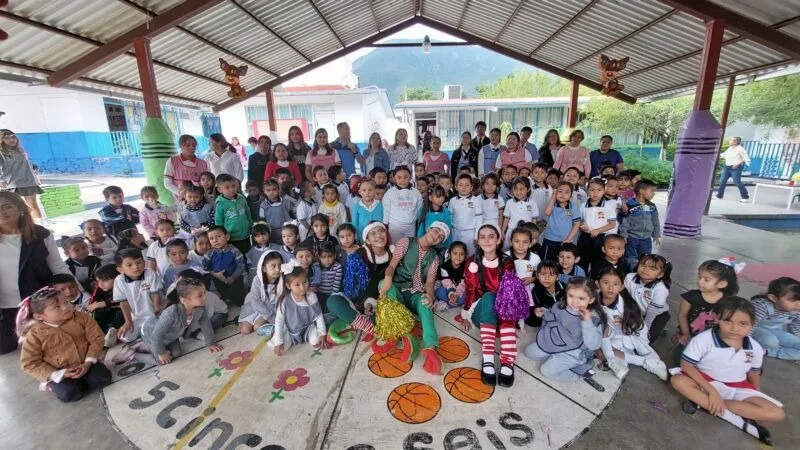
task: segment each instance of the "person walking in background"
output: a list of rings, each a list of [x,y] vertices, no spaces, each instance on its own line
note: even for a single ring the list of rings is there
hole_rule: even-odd
[[[23,198],[35,222],[41,223],[42,215],[37,202],[37,196],[44,192],[25,151],[19,144],[19,140],[15,133],[7,129],[2,129],[0,133],[0,187],[3,191],[14,192]]]
[[[741,196],[740,203],[746,203],[749,198],[749,193],[741,181],[741,175],[745,162],[748,166],[751,162],[746,150],[741,144],[741,137],[734,137],[729,140],[730,147],[724,152],[719,157],[725,161],[720,178],[720,182],[716,198],[721,199],[723,198],[728,179],[732,177],[734,183],[738,188]]]

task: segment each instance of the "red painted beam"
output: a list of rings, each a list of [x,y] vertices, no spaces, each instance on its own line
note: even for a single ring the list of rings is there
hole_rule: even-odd
[[[270,131],[276,132],[277,128],[275,108],[273,92],[273,88],[269,88],[265,90],[266,98],[266,105],[268,117],[268,123]]]
[[[134,48],[145,107],[146,116],[149,117],[161,118],[161,110],[150,49],[150,40],[147,38],[138,38],[133,41]]]
[[[141,37],[152,38],[164,32],[186,20],[221,3],[226,0],[188,0],[143,24],[134,28],[55,72],[48,77],[48,83],[53,86],[60,87],[107,62],[128,50],[135,39]]]
[[[782,53],[800,61],[800,40],[775,30],[770,27],[723,7],[705,0],[659,0],[663,3],[676,9],[704,20],[721,19],[725,20],[728,28],[736,33],[767,47]]]
[[[725,28],[725,23],[724,19],[714,19],[706,23],[706,29],[705,38],[698,83],[695,95],[694,110],[709,110],[711,105],[716,78],[721,49],[722,40]]]
[[[570,87],[570,101],[568,111],[568,129],[574,129],[577,124],[578,109],[579,84],[577,81],[573,80]]]
[[[728,78],[728,80],[725,100],[724,102],[722,112],[721,111],[720,123],[723,130],[723,136],[728,123],[728,118],[734,90],[736,76],[732,76]]]

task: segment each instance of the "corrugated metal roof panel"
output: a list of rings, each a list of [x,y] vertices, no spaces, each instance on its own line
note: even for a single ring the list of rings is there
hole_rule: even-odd
[[[552,61],[557,65],[564,67],[574,60],[574,56],[586,55],[588,51],[600,48],[669,11],[666,7],[649,1],[635,0],[630,0],[623,2],[599,2],[578,17],[573,23],[554,38],[539,49],[533,56]]]
[[[747,40],[743,40],[732,44],[722,47],[718,70],[718,75],[726,74],[743,70],[752,67],[757,67],[771,64],[789,59],[789,57],[779,52],[772,50],[757,43]],[[744,59],[742,55],[748,55]]]
[[[244,7],[273,30],[311,59],[315,60],[336,50],[340,47],[334,36],[328,29],[325,24],[306,0],[236,0]]]
[[[527,55],[565,24],[573,15],[577,13],[588,4],[590,0],[563,0],[555,2],[532,1],[528,0],[520,9],[517,15],[508,26],[510,32],[504,32],[498,42],[505,46],[523,51]]]
[[[161,67],[155,67],[156,81],[159,91],[168,94],[173,94],[200,100],[212,103],[218,103],[228,99],[226,88],[208,81],[193,77],[168,69]]]
[[[462,2],[454,2],[450,0],[425,0],[422,6],[422,15],[436,21],[453,27],[457,27],[463,7]]]
[[[389,1],[382,1],[380,2],[372,2],[372,7],[378,19],[378,22],[381,30],[385,29],[403,21],[407,20],[414,16],[413,2]]]
[[[781,32],[794,37],[798,39],[800,39],[800,22],[796,22],[792,24],[787,26],[780,29]]]
[[[88,0],[26,0],[22,1],[9,2],[8,11],[27,18],[100,41],[105,42],[145,22],[144,15],[118,1]]]
[[[639,96],[645,93],[666,89],[697,81],[699,71],[701,56],[699,55],[682,60],[678,62],[636,75],[620,81],[625,87],[624,92],[635,96]]]
[[[796,0],[774,0],[764,1],[742,0],[711,0],[711,2],[737,13],[767,25],[771,25],[778,22],[800,15],[800,3]]]
[[[68,38],[46,31],[0,17],[0,28],[6,31],[9,35],[8,39],[0,42],[0,58],[7,61],[50,70],[55,70],[93,50],[94,46],[77,40]]]
[[[488,40],[493,41],[505,25],[507,19],[514,11],[518,5],[518,0],[474,0],[468,3],[461,28],[465,31]]]
[[[347,45],[352,44],[368,36],[377,32],[369,7],[368,0],[316,0],[314,3],[327,20],[338,37]]]
[[[132,2],[137,4],[157,14],[161,14],[179,4],[184,2],[184,0],[132,0]]]
[[[217,44],[233,53],[248,59],[274,73],[279,74],[286,72],[306,62],[303,58],[256,22],[234,5],[227,3],[223,3],[182,23],[183,27]]]

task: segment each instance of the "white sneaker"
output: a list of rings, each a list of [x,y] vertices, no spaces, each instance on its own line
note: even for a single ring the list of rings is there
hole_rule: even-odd
[[[621,380],[626,376],[629,371],[628,363],[624,360],[619,358],[614,358],[607,361],[608,366],[614,373],[617,378]]]
[[[110,348],[117,344],[118,340],[117,334],[118,330],[112,326],[108,331],[105,336],[104,345],[105,347]]]
[[[667,369],[665,364],[662,360],[655,358],[649,358],[651,359],[646,359],[642,367],[649,372],[657,376],[664,381],[667,381]]]
[[[740,199],[739,202],[742,203],[749,203],[749,199]]]

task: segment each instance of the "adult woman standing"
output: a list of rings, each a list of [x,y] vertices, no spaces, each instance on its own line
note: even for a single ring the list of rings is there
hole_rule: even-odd
[[[740,202],[746,203],[749,198],[749,193],[741,181],[741,176],[742,170],[745,164],[750,164],[750,159],[745,149],[741,144],[741,137],[732,137],[729,142],[729,148],[719,156],[726,161],[721,173],[720,182],[716,198],[721,199],[723,198],[728,179],[732,177],[735,185],[738,187],[741,197]]]
[[[365,159],[366,170],[363,170],[363,175],[368,175],[374,168],[379,167],[388,172],[391,168],[391,160],[386,150],[383,146],[381,137],[379,133],[373,132],[369,138],[367,148],[365,150],[363,155]]]
[[[507,137],[505,150],[499,154],[495,163],[495,166],[498,170],[507,166],[515,166],[518,170],[524,168],[531,169],[532,161],[530,153],[526,151],[525,146],[520,146],[521,140],[519,135],[515,132],[510,132]]]
[[[562,173],[571,167],[575,167],[581,171],[586,177],[591,171],[591,164],[589,150],[580,144],[584,139],[584,133],[580,130],[574,130],[569,136],[569,144],[562,147],[558,152],[556,156],[556,160],[553,167]]]
[[[389,146],[388,151],[391,162],[391,169],[404,165],[413,169],[418,159],[418,154],[416,148],[408,143],[408,132],[403,128],[398,128],[395,134],[394,144]]]
[[[290,126],[288,134],[288,142],[287,146],[292,159],[297,162],[301,174],[305,175],[306,172],[305,167],[305,162],[307,155],[311,150],[311,149],[305,141],[302,130],[297,126]]]
[[[472,146],[472,137],[470,132],[466,131],[461,136],[461,144],[453,153],[450,161],[451,167],[451,171],[450,175],[452,180],[456,180],[460,167],[469,166],[473,168],[473,172],[477,175],[479,151]]]
[[[553,167],[555,160],[555,156],[561,147],[560,136],[557,130],[551,128],[546,134],[542,145],[539,150],[540,157],[539,161],[544,163],[551,167]]]
[[[450,163],[448,155],[440,151],[441,143],[441,139],[437,136],[433,136],[430,140],[430,150],[425,152],[423,156],[423,165],[424,163],[426,173],[432,173],[436,172],[441,173],[447,173]]]
[[[41,221],[42,216],[37,201],[36,196],[43,193],[38,179],[34,172],[25,150],[19,144],[18,138],[11,130],[3,129],[0,133],[0,189],[18,194],[23,198],[33,218],[37,221]]]
[[[243,167],[247,167],[248,160],[245,147],[240,142],[238,137],[232,136],[229,150],[237,154]]]
[[[243,167],[241,161],[235,152],[229,151],[231,147],[226,138],[222,134],[216,133],[209,136],[210,146],[210,150],[206,155],[206,160],[210,172],[217,176],[221,174],[227,174],[232,176],[241,182],[243,179]]]
[[[339,157],[339,153],[329,144],[327,129],[321,128],[315,131],[314,145],[312,149],[307,155],[305,161],[305,171],[306,179],[313,180],[313,172],[314,167],[321,166],[327,170],[330,166],[341,165],[341,161]]]
[[[15,333],[15,319],[19,304],[22,300],[48,284],[53,274],[61,273],[68,274],[69,270],[61,259],[53,236],[47,229],[34,224],[30,211],[20,196],[10,192],[0,192],[0,252],[3,256],[0,260],[0,354],[5,354],[17,349],[17,337]]]
[[[195,185],[199,185],[200,175],[204,172],[210,171],[206,161],[196,156],[197,142],[193,136],[189,135],[183,135],[179,138],[180,154],[172,157],[168,161],[165,166],[164,173],[164,186],[173,193],[173,198],[177,200],[181,183],[185,181],[190,181]]]
[[[275,172],[280,168],[287,168],[292,175],[294,184],[298,187],[302,181],[301,173],[296,162],[292,160],[287,148],[284,144],[279,143],[274,146],[273,157],[266,165],[262,180],[267,180],[275,176]]]
[[[327,301],[327,306],[330,312],[356,329],[361,330],[368,334],[373,333],[374,327],[372,316],[379,296],[378,285],[383,278],[392,256],[388,244],[388,235],[385,225],[379,222],[371,222],[364,228],[362,235],[365,245],[361,248],[347,257],[344,270],[343,285],[344,295],[338,294],[330,296]]]

